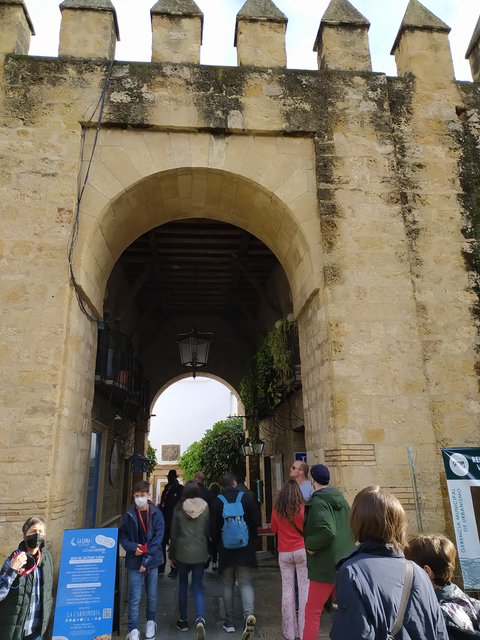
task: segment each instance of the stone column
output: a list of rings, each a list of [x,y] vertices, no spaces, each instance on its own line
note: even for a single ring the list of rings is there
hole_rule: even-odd
[[[271,0],[247,0],[237,15],[234,44],[237,48],[237,59],[239,65],[250,65],[260,67],[286,67],[286,48],[285,41],[287,22],[287,18],[275,5]]]
[[[430,493],[433,481],[444,483],[440,448],[447,446],[473,446],[478,444],[478,421],[480,410],[476,353],[477,333],[472,312],[476,301],[462,251],[465,241],[462,232],[465,223],[460,202],[459,161],[461,152],[457,136],[460,126],[455,107],[462,103],[454,77],[448,35],[450,28],[416,0],[410,1],[393,48],[400,78],[390,84],[390,90],[397,169],[400,187],[400,198],[408,243],[408,255],[415,298],[417,320],[421,339],[426,386],[425,390],[435,439],[430,451],[421,455],[419,478],[420,491],[426,495]],[[433,530],[433,515],[425,530]]]
[[[466,53],[466,57],[469,61],[472,73],[473,80],[477,82],[480,81],[480,18],[479,18]]]
[[[62,17],[60,33],[59,56],[70,56],[80,58],[99,58],[114,59],[116,43],[119,38],[119,31],[116,12],[111,0],[64,0],[60,6]]]
[[[203,13],[193,0],[160,0],[151,8],[152,38],[152,62],[164,62],[200,64],[200,49],[202,41],[203,25]]]
[[[372,67],[368,35],[370,23],[348,0],[332,0],[323,15],[315,43],[314,48],[318,56],[318,66],[320,70],[371,71]]]
[[[31,35],[35,35],[34,29],[27,9],[24,0],[0,0],[0,55],[13,53],[23,55],[28,55]]]

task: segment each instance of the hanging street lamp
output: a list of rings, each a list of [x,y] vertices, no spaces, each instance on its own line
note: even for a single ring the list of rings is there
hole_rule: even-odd
[[[188,333],[177,334],[177,343],[179,347],[181,365],[188,368],[193,371],[193,378],[195,379],[197,371],[203,368],[207,365],[209,353],[210,345],[214,338],[214,333],[199,333],[197,330],[193,329]]]

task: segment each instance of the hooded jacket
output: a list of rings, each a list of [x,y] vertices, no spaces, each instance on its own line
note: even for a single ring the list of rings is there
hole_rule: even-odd
[[[187,499],[174,510],[171,527],[169,554],[170,559],[187,565],[200,564],[205,564],[208,558],[209,522],[209,510],[207,502],[201,497]]]
[[[121,524],[119,528],[119,540],[126,553],[125,565],[127,569],[139,569],[141,565],[148,569],[158,568],[164,562],[163,558],[162,543],[165,531],[165,527],[163,514],[153,503],[149,501],[149,516],[148,527],[146,537],[146,543],[148,547],[148,553],[136,557],[135,552],[139,543],[139,525],[135,505],[131,505],[123,515]]]
[[[326,488],[315,491],[305,506],[305,518],[304,529],[305,547],[307,551],[307,563],[309,580],[331,583],[335,582],[336,563],[343,557],[352,551],[354,543],[349,524],[349,507],[341,492],[335,488]]]
[[[336,600],[339,608],[333,617],[333,623],[330,635],[331,640],[385,640],[394,626],[402,595],[406,569],[406,564],[403,552],[390,545],[376,541],[366,541],[358,546],[356,550],[347,558],[339,563],[336,584]],[[413,584],[404,619],[404,625],[396,640],[447,640],[448,636],[441,610],[429,578],[424,570],[414,564]]]
[[[13,554],[11,554],[5,562],[0,572],[0,588],[10,586],[7,594],[0,604],[0,640],[23,640],[23,630],[30,602],[34,580],[33,573],[26,575],[21,575],[9,567]],[[53,566],[52,559],[47,549],[42,546],[40,568],[42,572],[42,625],[41,634],[45,634],[51,616],[53,604]],[[17,548],[22,551],[28,551],[23,540]]]

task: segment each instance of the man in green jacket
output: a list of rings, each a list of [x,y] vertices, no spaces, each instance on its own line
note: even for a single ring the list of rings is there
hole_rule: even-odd
[[[310,581],[309,590],[305,611],[305,624],[303,636],[303,640],[317,640],[319,632],[321,615],[325,604],[333,593],[335,580],[335,566],[340,559],[350,553],[354,546],[354,542],[349,523],[349,507],[341,492],[337,488],[329,487],[330,475],[328,468],[320,463],[312,467],[310,471],[312,484],[314,491],[305,508],[304,534],[307,557],[308,576]]]

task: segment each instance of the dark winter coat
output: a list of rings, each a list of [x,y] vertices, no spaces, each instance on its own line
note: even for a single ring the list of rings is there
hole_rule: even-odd
[[[308,579],[320,582],[332,583],[335,581],[336,565],[339,560],[351,552],[354,547],[354,543],[349,524],[349,508],[348,504],[339,490],[334,488],[326,488],[315,491],[305,505],[305,517],[304,530],[305,546],[307,553]]]
[[[450,640],[480,639],[480,601],[469,597],[456,584],[450,583],[441,588],[435,588],[435,594],[439,603],[446,622],[447,629]]]
[[[160,502],[158,506],[164,517],[166,531],[169,532],[175,506],[181,498],[183,490],[183,486],[176,480],[171,483],[167,483],[162,492]]]
[[[200,498],[202,498],[207,504],[210,508],[211,502],[212,502],[214,497],[213,496],[209,489],[202,483],[197,483],[198,489],[200,494]]]
[[[135,505],[131,505],[123,515],[121,524],[119,528],[119,541],[126,552],[125,566],[129,569],[138,569],[142,566],[151,569],[158,567],[163,564],[164,560],[162,548],[162,543],[165,530],[164,518],[161,512],[154,504],[149,501],[149,518],[146,539],[146,543],[148,547],[148,553],[136,557],[135,552],[139,543],[139,526],[137,512]]]
[[[330,638],[336,640],[385,640],[394,625],[401,600],[406,569],[406,563],[403,552],[389,545],[376,541],[368,541],[363,543],[347,558],[339,563],[336,584],[336,598],[339,609],[334,615]],[[448,636],[442,613],[429,578],[424,570],[414,564],[413,584],[405,615],[403,628],[397,636],[398,640],[447,640]]]
[[[23,636],[23,630],[29,606],[34,580],[33,572],[25,576],[17,574],[6,597],[0,603],[0,640],[21,640]],[[53,603],[53,565],[51,555],[46,549],[42,549],[41,554],[40,570],[42,571],[42,636],[46,632],[52,611]],[[3,576],[16,574],[15,570],[9,569],[12,553],[4,563],[0,573],[0,584]],[[22,551],[27,551],[23,541],[18,548]]]
[[[179,505],[174,511],[171,527],[171,532],[169,550],[169,558],[188,565],[199,564],[203,564],[208,560],[209,526],[209,511],[207,502],[201,498],[186,499],[182,506]]]
[[[227,567],[238,567],[242,566],[255,568],[257,567],[256,554],[256,545],[257,529],[261,523],[256,505],[251,495],[244,493],[242,499],[242,503],[244,511],[244,518],[249,530],[249,541],[246,547],[239,549],[225,549],[222,543],[221,534],[223,523],[223,504],[218,496],[213,502],[211,509],[211,537],[219,552],[219,571],[221,572]],[[223,496],[230,502],[235,502],[239,492],[235,487],[224,491]]]

